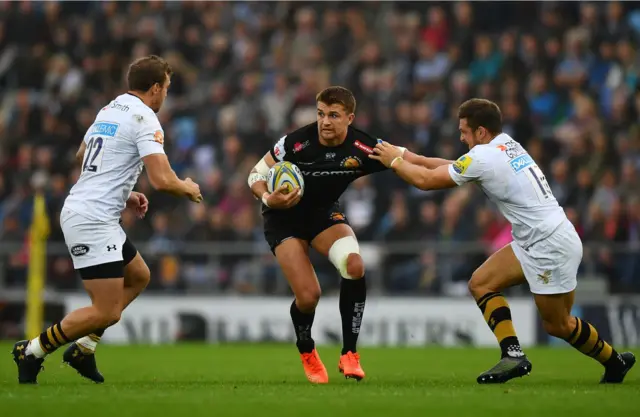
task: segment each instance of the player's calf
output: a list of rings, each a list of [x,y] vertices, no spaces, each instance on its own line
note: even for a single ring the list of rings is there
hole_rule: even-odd
[[[366,375],[360,365],[360,357],[357,351],[357,341],[362,323],[366,300],[366,283],[364,262],[359,252],[359,246],[358,242],[349,226],[345,224],[336,224],[323,232],[311,243],[322,253],[327,253],[329,259],[341,275],[340,297],[339,304],[342,323],[343,345],[338,367],[345,377],[360,380]]]
[[[131,241],[127,237],[122,250],[124,269],[124,285],[122,306],[123,304],[123,310],[141,294],[148,285],[150,281],[150,271],[147,265]],[[107,328],[100,328],[90,334],[78,339],[75,343],[80,350],[85,355],[90,355],[95,354],[97,346]],[[72,351],[76,349],[72,345],[68,350]]]
[[[546,295],[536,294],[534,298],[542,319],[544,329],[552,336],[563,339],[580,352],[600,362],[605,368],[605,372],[601,380],[602,383],[621,383],[628,372],[636,362],[633,354],[629,352],[618,354],[614,348],[600,337],[595,327],[586,321],[578,317],[570,316],[571,306],[573,305],[574,291],[563,294],[552,294]]]

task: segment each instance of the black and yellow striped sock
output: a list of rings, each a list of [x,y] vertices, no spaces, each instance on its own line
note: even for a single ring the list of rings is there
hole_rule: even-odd
[[[501,293],[491,292],[481,297],[477,302],[477,304],[483,314],[485,320],[496,337],[501,349],[503,358],[507,356],[522,356],[522,351],[513,324],[509,306],[505,298]]]
[[[575,316],[576,326],[571,335],[565,340],[575,348],[584,354],[597,360],[606,367],[611,366],[625,366],[618,354],[612,346],[600,338],[596,329],[589,323]]]
[[[60,347],[70,342],[70,341],[62,330],[60,321],[50,327],[40,334],[39,339],[40,345],[43,351],[48,354],[52,353]]]

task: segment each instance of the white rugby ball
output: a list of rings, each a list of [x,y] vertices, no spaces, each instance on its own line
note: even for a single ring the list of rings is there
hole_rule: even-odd
[[[287,187],[286,194],[292,191],[296,188],[300,188],[302,194],[304,191],[304,179],[301,171],[296,165],[288,161],[277,162],[273,167],[270,168],[267,179],[268,192],[272,193],[283,185]]]

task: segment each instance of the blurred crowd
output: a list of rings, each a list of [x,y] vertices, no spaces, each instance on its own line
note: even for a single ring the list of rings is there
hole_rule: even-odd
[[[126,89],[124,77],[130,60],[152,53],[166,57],[175,72],[167,101],[159,116],[166,133],[166,150],[177,174],[198,179],[206,202],[199,206],[153,191],[143,173],[137,189],[147,194],[152,204],[145,220],[123,212],[123,225],[152,267],[154,289],[252,292],[281,291],[277,270],[264,242],[259,207],[246,186],[247,172],[281,135],[315,120],[315,93],[330,84],[350,87],[358,101],[355,125],[377,136],[425,155],[454,159],[466,151],[458,139],[457,106],[474,95],[496,101],[503,111],[504,131],[523,144],[545,171],[550,186],[586,244],[605,243],[586,252],[584,272],[605,277],[613,291],[640,290],[640,91],[640,8],[632,10],[633,3],[469,2],[22,2],[0,2],[0,237],[3,242],[24,242],[30,222],[34,187],[45,187],[52,226],[51,241],[63,241],[57,222],[66,193],[79,174],[73,157],[85,132],[100,108]],[[510,240],[510,227],[476,187],[469,186],[446,192],[424,192],[411,189],[388,172],[358,180],[343,196],[344,211],[362,242],[382,242],[398,249],[382,255],[381,274],[386,291],[439,293],[445,281],[465,281],[485,256]],[[50,256],[49,285],[62,289],[78,287],[68,256]],[[24,250],[3,256],[5,285],[24,286],[27,258]],[[211,241],[245,244],[245,252],[221,256],[206,247]],[[329,264],[319,263],[319,275],[331,286],[338,282]],[[438,248],[465,248],[471,242],[472,253],[441,253]],[[408,248],[397,243],[423,242]]]

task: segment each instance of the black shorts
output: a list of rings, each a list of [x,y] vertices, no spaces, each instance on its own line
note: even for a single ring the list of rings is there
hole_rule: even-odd
[[[272,252],[275,254],[275,248],[284,241],[290,238],[297,238],[310,242],[323,231],[336,224],[349,224],[345,215],[341,210],[337,204],[328,209],[304,210],[297,211],[287,210],[270,210],[263,213],[264,227],[264,234]]]
[[[135,257],[138,252],[136,248],[128,237],[127,237],[122,246],[122,254],[123,260],[85,267],[77,270],[83,280],[87,280],[113,278],[119,278],[124,277],[124,269]]]

